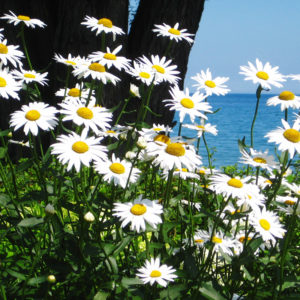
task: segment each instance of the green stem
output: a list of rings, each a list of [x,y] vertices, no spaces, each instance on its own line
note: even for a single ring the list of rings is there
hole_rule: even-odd
[[[211,155],[206,141],[204,131],[202,135],[203,139],[206,149],[208,157],[209,169],[210,167],[210,169],[212,175],[212,168],[211,159]]]
[[[259,104],[261,95],[261,93],[263,89],[261,85],[259,85],[256,92],[257,101],[256,104],[255,111],[251,127],[251,148],[253,148],[254,144],[254,138],[253,136],[254,126],[256,119],[258,111]]]
[[[181,134],[182,127],[182,123],[179,124],[178,132],[178,136],[182,135]]]

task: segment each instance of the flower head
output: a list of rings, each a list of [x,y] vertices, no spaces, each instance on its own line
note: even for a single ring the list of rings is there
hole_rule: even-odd
[[[77,172],[79,172],[82,164],[88,167],[92,161],[107,160],[107,148],[99,144],[102,138],[87,137],[87,130],[83,130],[80,136],[73,132],[68,135],[60,135],[57,139],[59,142],[51,145],[52,149],[51,153],[58,155],[58,160],[63,164],[68,164],[67,169],[68,171],[74,166]]]
[[[228,93],[230,91],[224,83],[228,81],[230,79],[227,77],[217,77],[213,79],[210,71],[208,67],[205,73],[202,69],[201,73],[197,73],[195,77],[190,77],[198,83],[192,86],[194,86],[199,90],[204,89],[206,93],[207,96],[211,96],[213,94],[220,95],[224,95]]]
[[[174,39],[177,42],[182,40],[186,40],[187,42],[191,44],[193,43],[193,39],[189,38],[195,35],[193,34],[187,33],[187,29],[179,29],[179,23],[176,23],[173,28],[171,26],[164,23],[162,24],[164,25],[154,25],[155,27],[153,30],[153,32],[157,32],[158,34],[156,35],[161,36],[165,36],[172,40]]]
[[[122,203],[114,203],[113,215],[119,217],[122,222],[121,226],[124,227],[130,223],[131,230],[135,230],[138,232],[146,230],[146,222],[154,228],[156,228],[158,223],[159,224],[163,222],[160,216],[163,212],[163,207],[158,202],[158,200],[143,199],[142,195],[141,195],[132,202]]]
[[[256,66],[254,65],[250,62],[248,62],[248,66],[242,66],[240,67],[241,71],[240,74],[242,74],[246,76],[245,80],[252,80],[254,84],[259,84],[265,89],[271,89],[271,85],[273,85],[277,87],[282,87],[282,86],[281,82],[285,81],[284,76],[278,72],[278,66],[276,67],[272,67],[268,61],[264,66],[260,60],[256,59]]]
[[[300,97],[295,95],[293,92],[289,91],[283,91],[277,96],[272,97],[267,100],[267,105],[270,106],[275,106],[280,105],[282,111],[289,108],[295,109],[299,109],[300,107]]]
[[[150,283],[150,285],[152,285],[156,282],[164,287],[166,287],[168,283],[168,281],[173,281],[178,276],[173,273],[177,271],[171,267],[164,264],[160,266],[160,260],[159,258],[153,259],[155,258],[151,258],[151,260],[146,260],[144,266],[138,270],[137,276],[140,277],[144,284]]]
[[[3,65],[7,65],[8,61],[15,67],[17,66],[17,64],[22,67],[22,63],[20,59],[24,57],[24,53],[19,50],[17,50],[19,46],[7,45],[7,40],[3,40],[1,41],[0,42],[0,61],[4,62],[3,63]]]
[[[28,105],[22,105],[21,110],[15,112],[11,114],[10,126],[13,126],[15,131],[20,128],[24,126],[24,131],[27,136],[30,131],[35,136],[38,134],[39,128],[43,130],[48,131],[56,126],[58,122],[55,116],[56,111],[57,112],[56,108],[52,107],[47,104],[40,102],[33,102]]]
[[[15,79],[22,81],[20,82],[24,82],[27,84],[33,82],[38,83],[42,85],[47,85],[47,83],[48,79],[46,78],[48,74],[48,72],[43,73],[39,73],[33,70],[25,70],[21,68],[21,71],[16,70],[12,71],[13,76],[14,74]]]
[[[167,99],[162,101],[168,103],[165,105],[170,107],[170,110],[174,110],[179,112],[180,123],[182,123],[187,114],[190,118],[193,123],[196,117],[200,117],[206,119],[208,119],[204,113],[211,113],[211,107],[208,103],[203,101],[206,97],[204,95],[197,92],[192,95],[191,96],[187,87],[185,91],[181,91],[177,86],[173,87],[170,92],[172,99]]]
[[[0,96],[4,98],[9,99],[9,97],[19,100],[18,92],[22,87],[21,83],[16,81],[14,77],[11,73],[8,68],[3,68],[3,64],[4,63],[0,62]]]
[[[10,12],[10,14],[6,14],[0,19],[5,19],[9,22],[7,23],[13,23],[15,26],[22,22],[24,24],[28,27],[35,28],[35,26],[41,27],[42,28],[46,26],[46,24],[40,20],[38,19],[33,19],[28,16],[22,15],[15,15],[12,11],[8,11]]]

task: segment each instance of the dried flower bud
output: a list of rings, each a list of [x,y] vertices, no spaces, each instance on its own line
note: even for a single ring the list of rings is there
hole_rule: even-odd
[[[127,153],[126,151],[125,157],[126,159],[131,160],[135,158],[136,157],[136,153],[132,151],[128,151]]]
[[[56,277],[54,275],[50,275],[47,277],[47,281],[50,283],[55,283],[56,281]]]

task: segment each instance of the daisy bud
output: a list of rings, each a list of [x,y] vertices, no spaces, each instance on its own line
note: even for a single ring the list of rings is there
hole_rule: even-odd
[[[55,283],[56,281],[56,277],[54,275],[50,275],[47,277],[47,281],[50,283]]]
[[[145,149],[147,147],[147,143],[145,139],[143,137],[139,137],[137,142],[137,146],[142,149]]]
[[[131,151],[127,151],[129,152],[126,152],[125,157],[126,159],[131,160],[135,158],[136,156],[135,152]]]
[[[84,216],[85,221],[86,221],[90,223],[92,223],[95,219],[94,215],[90,212],[87,212]]]
[[[45,213],[48,215],[53,215],[55,214],[55,210],[52,204],[48,203],[45,208]]]
[[[120,140],[126,141],[127,139],[127,134],[125,133],[121,133],[119,136]]]
[[[12,138],[12,132],[9,132],[7,135],[8,138]]]

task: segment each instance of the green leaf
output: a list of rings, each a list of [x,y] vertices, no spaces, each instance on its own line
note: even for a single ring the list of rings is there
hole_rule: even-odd
[[[6,155],[7,151],[7,147],[0,147],[0,159],[4,158]]]
[[[10,198],[7,194],[1,193],[0,196],[0,204],[1,206],[6,207],[7,203],[9,203],[10,199]]]
[[[42,218],[30,217],[32,218],[26,218],[22,220],[22,221],[18,223],[18,226],[23,227],[31,227],[35,226],[44,222],[44,219]]]
[[[23,274],[10,269],[6,269],[7,273],[14,277],[19,279],[20,280],[25,280],[26,278],[27,277]]]
[[[47,280],[47,276],[40,276],[38,277],[30,278],[27,283],[29,285],[34,286],[44,282]]]
[[[162,115],[160,114],[158,114],[152,111],[149,106],[145,106],[146,110],[147,110],[152,114],[157,117],[162,117]]]
[[[5,129],[7,130],[0,131],[0,137],[2,137],[7,136],[11,131],[12,133],[12,129]]]
[[[167,299],[182,299],[182,296],[181,291],[185,290],[187,288],[184,284],[180,284],[178,285],[173,285],[165,289],[161,292],[160,293],[160,298]]]
[[[122,242],[114,249],[113,253],[114,257],[117,257],[122,250],[130,243],[133,238],[133,236],[125,236],[127,237],[123,238]]]
[[[132,285],[140,285],[144,283],[138,278],[133,278],[123,277],[121,281],[122,286],[125,288],[127,288]]]
[[[110,293],[101,291],[100,291],[94,296],[93,300],[106,300],[109,295],[110,297]]]
[[[218,291],[216,291],[211,282],[206,282],[208,283],[204,283],[202,287],[200,288],[200,292],[201,292],[203,296],[205,296],[206,299],[215,300],[227,300],[222,296],[220,295]]]

